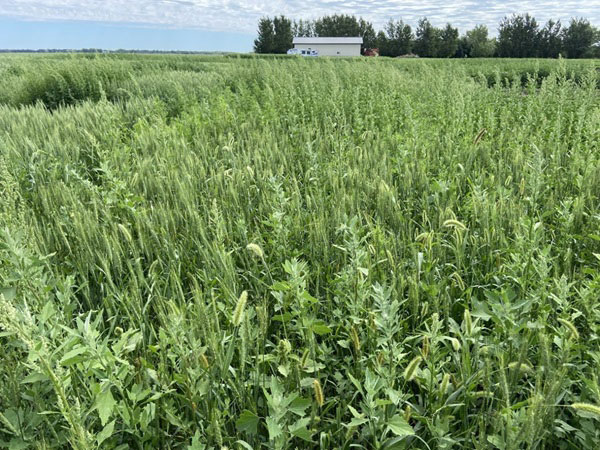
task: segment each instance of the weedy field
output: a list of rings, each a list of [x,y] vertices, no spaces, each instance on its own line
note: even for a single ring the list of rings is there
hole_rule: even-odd
[[[46,56],[4,55],[0,63],[0,448],[233,449],[351,448],[374,449],[598,449],[600,434],[600,81],[598,61],[321,59],[170,56]]]

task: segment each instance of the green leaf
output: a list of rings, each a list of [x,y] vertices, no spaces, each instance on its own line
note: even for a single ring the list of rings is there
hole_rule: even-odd
[[[254,450],[252,446],[246,442],[242,440],[239,440],[235,442],[240,445],[244,448],[248,450]]]
[[[4,424],[5,428],[2,429],[3,432],[9,433],[17,436],[21,433],[19,431],[20,427],[20,421],[18,413],[13,409],[9,409],[3,412],[0,412],[0,424]]]
[[[124,353],[129,353],[135,350],[135,349],[139,343],[142,339],[142,333],[138,332],[134,332],[130,337],[128,337],[127,341],[123,348]]]
[[[388,396],[390,400],[394,405],[398,405],[400,402],[402,398],[401,394],[397,391],[391,388],[389,388],[385,390],[385,391]]]
[[[113,411],[116,402],[113,397],[109,387],[99,393],[96,399],[95,408],[97,409],[102,425],[105,426]]]
[[[201,442],[202,437],[199,430],[197,430],[192,438],[191,445],[187,446],[187,450],[202,450],[206,449],[206,445]]]
[[[236,427],[238,431],[246,432],[253,435],[257,434],[257,429],[259,421],[259,417],[252,412],[248,410],[244,410],[236,422]]]
[[[38,372],[34,372],[29,375],[22,380],[20,384],[27,384],[34,383],[42,381],[48,381],[49,377],[46,375],[42,373]]]
[[[302,299],[303,299],[310,305],[318,303],[318,300],[307,292],[308,291],[303,291],[300,295]]]
[[[488,435],[487,438],[488,442],[493,445],[497,448],[501,450],[503,450],[507,447],[505,443],[499,435]]]
[[[305,419],[300,419],[294,424],[289,426],[289,430],[292,435],[300,438],[306,441],[311,442],[312,433],[307,429],[307,426],[310,422],[310,418],[303,418]]]
[[[98,445],[101,445],[105,440],[109,438],[113,435],[114,427],[116,420],[113,420],[105,426],[101,432],[97,434],[97,441]]]
[[[348,428],[352,427],[356,427],[368,422],[368,419],[364,418],[355,418],[351,420],[351,421],[347,426]]]
[[[56,311],[52,302],[48,301],[45,305],[40,314],[40,321],[45,323],[50,318],[56,314]]]
[[[318,335],[324,335],[330,333],[331,333],[331,329],[326,325],[323,323],[318,322],[312,325],[312,331]]]
[[[88,359],[81,355],[87,352],[87,347],[80,346],[70,351],[64,355],[60,362],[61,365],[68,366],[73,365]]]
[[[269,435],[269,440],[271,441],[281,436],[283,431],[281,427],[277,422],[276,420],[269,416],[266,420],[267,427]]]
[[[348,405],[348,407],[354,418],[364,418],[364,414],[358,412],[355,408],[350,405]]]
[[[492,316],[492,314],[487,306],[484,302],[478,302],[477,300],[473,300],[474,310],[470,313],[474,317],[479,318],[484,321],[488,321]],[[486,296],[488,296],[486,291]]]
[[[400,436],[408,436],[416,434],[413,429],[407,421],[403,417],[399,415],[395,415],[387,422],[388,429],[392,431],[395,435]]]
[[[169,407],[165,406],[164,409],[165,415],[168,421],[173,425],[180,428],[184,428],[185,426],[176,414]]]
[[[356,379],[353,375],[348,372],[347,371],[347,376],[361,394],[363,393],[363,390],[360,381]]]
[[[0,288],[0,294],[3,295],[6,300],[10,302],[11,301],[15,299],[16,295],[16,287],[2,287],[4,288]]]
[[[19,438],[12,438],[8,445],[8,450],[25,450],[31,448],[30,444],[23,440]]]
[[[292,401],[288,408],[289,410],[290,411],[300,416],[304,415],[304,411],[312,404],[311,400],[306,398],[298,397]]]
[[[290,289],[291,287],[289,283],[280,281],[274,283],[271,288],[276,291],[286,291]]]
[[[287,377],[289,373],[289,371],[287,367],[283,365],[279,365],[278,368],[279,373],[285,377]]]
[[[291,313],[287,312],[284,314],[278,315],[274,315],[272,318],[272,320],[285,323],[289,322],[293,317]]]

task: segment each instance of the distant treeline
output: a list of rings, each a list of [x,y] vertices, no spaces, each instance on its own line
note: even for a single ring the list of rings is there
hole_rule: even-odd
[[[518,58],[531,57],[554,58],[561,56],[569,58],[593,58],[600,57],[600,29],[596,28],[586,18],[573,18],[567,26],[558,21],[550,20],[542,26],[530,14],[514,15],[503,19],[499,25],[497,38],[490,38],[486,25],[477,25],[460,37],[458,29],[449,24],[442,28],[434,27],[427,18],[420,19],[414,32],[412,27],[401,20],[389,20],[382,30],[376,31],[371,22],[348,14],[326,16],[315,20],[293,20],[283,16],[261,18],[258,25],[258,36],[254,43],[255,53],[284,53],[292,47],[293,37],[363,37],[363,49],[379,48],[380,55],[393,57],[410,54],[415,54],[421,57],[513,57]]]
[[[227,52],[194,51],[158,50],[140,50],[132,49],[134,50],[127,49],[109,50],[93,48],[86,48],[84,49],[0,49],[0,53],[124,53],[147,54],[223,54]]]

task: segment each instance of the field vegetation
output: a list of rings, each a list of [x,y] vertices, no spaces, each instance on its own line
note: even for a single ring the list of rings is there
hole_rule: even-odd
[[[600,103],[598,61],[325,59],[183,56],[3,56],[0,64],[0,448],[207,449],[361,448],[366,449],[597,449],[600,438]]]

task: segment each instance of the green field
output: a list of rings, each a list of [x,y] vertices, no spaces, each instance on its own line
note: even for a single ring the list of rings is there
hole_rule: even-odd
[[[233,56],[140,56],[4,55],[0,57],[0,427],[0,449],[154,449],[598,449],[600,429],[600,63],[592,61],[538,60],[441,60],[260,58]]]

